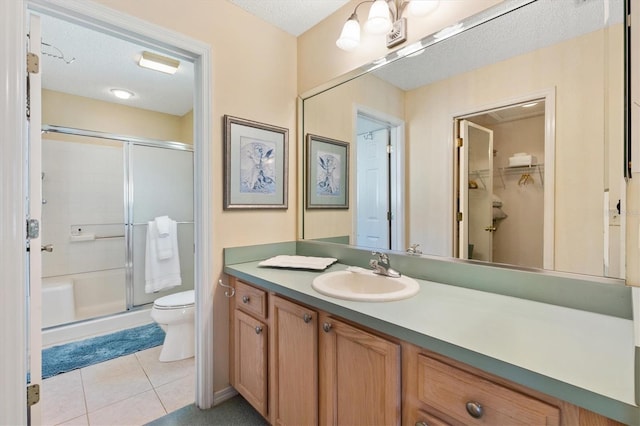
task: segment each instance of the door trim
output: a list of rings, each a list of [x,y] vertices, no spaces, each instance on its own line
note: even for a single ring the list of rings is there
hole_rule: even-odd
[[[5,63],[0,69],[0,83],[7,91],[5,101],[0,104],[0,119],[6,125],[0,126],[0,247],[2,254],[0,258],[0,285],[3,296],[0,317],[0,339],[6,347],[16,349],[4,352],[0,362],[0,395],[0,409],[5,423],[12,424],[27,424],[26,395],[26,376],[27,372],[26,353],[26,298],[25,273],[26,259],[25,243],[26,233],[25,142],[27,135],[25,123],[26,57],[25,41],[26,37],[25,15],[26,7],[24,0],[16,0],[3,3],[0,15],[0,54]]]
[[[3,328],[0,336],[7,345],[18,348],[6,362],[13,360],[10,365],[2,364],[2,393],[8,397],[0,402],[0,408],[9,423],[26,424],[26,413],[18,412],[27,405],[24,388],[26,369],[16,369],[16,365],[24,365],[26,360],[24,331],[26,320],[24,286],[14,283],[24,283],[26,278],[23,269],[27,259],[24,250],[24,201],[27,194],[19,183],[24,183],[24,165],[25,133],[23,113],[25,106],[24,98],[26,57],[23,44],[26,37],[25,19],[27,7],[35,12],[49,14],[96,28],[127,39],[151,45],[193,61],[195,66],[194,111],[194,173],[196,198],[194,212],[195,219],[196,363],[196,405],[204,410],[213,406],[213,288],[211,284],[213,275],[212,232],[212,200],[216,195],[212,183],[212,153],[209,142],[213,138],[210,120],[212,91],[211,74],[211,46],[178,33],[95,3],[78,0],[14,0],[4,5],[1,20],[3,31],[1,49],[7,65],[0,70],[0,79],[10,90],[7,99],[14,99],[13,103],[0,106],[4,123],[12,123],[0,130],[3,136],[2,151],[2,175],[3,183],[0,228],[2,237],[3,263],[7,261],[7,268],[2,270],[3,288],[9,283],[16,287],[8,291],[6,301],[3,305],[4,323],[13,327],[12,332]]]

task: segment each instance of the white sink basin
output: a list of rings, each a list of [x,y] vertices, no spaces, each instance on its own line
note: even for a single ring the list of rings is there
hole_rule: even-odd
[[[339,271],[331,272],[320,275],[313,280],[312,287],[321,294],[337,298],[358,301],[364,301],[375,302],[399,300],[414,296],[419,290],[420,286],[414,279],[403,275],[398,278],[393,278],[376,274],[371,271],[360,268],[358,272],[344,271]]]

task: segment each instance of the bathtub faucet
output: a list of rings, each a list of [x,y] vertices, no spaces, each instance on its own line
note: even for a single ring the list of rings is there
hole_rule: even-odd
[[[389,258],[387,254],[375,251],[371,254],[378,257],[377,259],[371,259],[369,262],[370,267],[374,268],[374,273],[381,275],[390,277],[394,278],[398,278],[402,275],[400,273],[391,268]]]

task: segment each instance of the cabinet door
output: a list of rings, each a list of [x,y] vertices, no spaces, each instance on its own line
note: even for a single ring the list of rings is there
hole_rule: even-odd
[[[270,407],[272,423],[276,425],[292,425],[301,426],[318,424],[317,407],[318,378],[317,313],[313,311],[273,295],[270,299],[271,308],[270,359]]]
[[[319,337],[320,351],[320,425],[401,425],[400,346],[394,343],[324,315],[321,319],[322,330]]]
[[[235,342],[234,353],[234,380],[236,389],[262,416],[267,417],[267,328],[265,324],[236,309],[234,313],[234,338]]]

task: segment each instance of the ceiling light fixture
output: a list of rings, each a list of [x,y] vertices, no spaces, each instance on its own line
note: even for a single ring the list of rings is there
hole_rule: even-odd
[[[143,51],[138,63],[142,67],[147,68],[162,72],[169,74],[175,74],[179,67],[180,62],[178,60],[170,58],[146,51]]]
[[[373,34],[386,34],[388,49],[407,41],[407,20],[401,16],[406,9],[410,16],[424,16],[434,11],[439,4],[439,0],[368,0],[358,4],[344,26],[336,44],[341,49],[348,51],[354,50],[360,44],[360,25],[358,19],[357,10],[362,4],[372,3],[365,26],[367,32]]]
[[[133,92],[127,90],[114,88],[109,90],[113,93],[113,95],[120,99],[125,99],[123,100],[129,99],[135,95]]]

